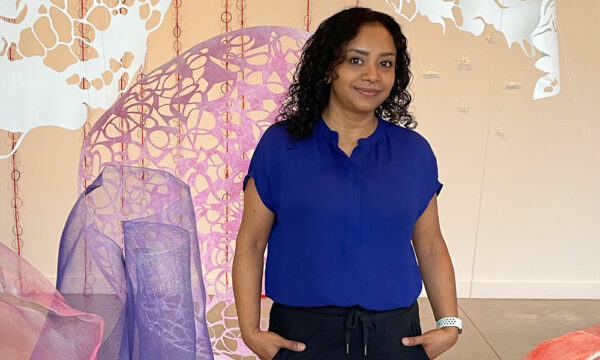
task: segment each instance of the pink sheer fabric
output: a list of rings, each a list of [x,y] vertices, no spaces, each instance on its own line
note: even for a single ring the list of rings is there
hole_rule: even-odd
[[[76,360],[96,358],[103,332],[104,323],[101,317],[76,310],[70,307],[62,296],[49,281],[25,260],[0,242],[0,320],[0,359],[6,360],[19,359],[68,359]]]
[[[548,340],[541,343],[529,354],[523,360],[593,360],[600,359],[600,325],[586,329],[568,333],[557,338]]]

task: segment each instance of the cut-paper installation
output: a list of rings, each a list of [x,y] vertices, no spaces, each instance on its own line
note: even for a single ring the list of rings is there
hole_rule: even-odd
[[[422,75],[423,78],[428,79],[433,79],[440,78],[440,74],[438,71],[432,70],[423,70]]]
[[[279,107],[286,94],[303,45],[310,34],[297,29],[262,25],[222,34],[196,45],[171,61],[148,73],[117,100],[115,104],[98,119],[84,140],[80,157],[80,177],[91,182],[103,167],[110,164],[143,166],[170,172],[189,185],[196,217],[202,266],[207,294],[207,321],[215,358],[237,358],[253,355],[241,338],[239,330],[231,319],[235,318],[235,307],[232,289],[231,268],[235,250],[235,241],[240,224],[243,200],[242,185],[254,148],[263,131],[274,122]],[[262,325],[266,326],[267,318],[262,318]]]
[[[505,140],[508,139],[508,131],[504,128],[501,127],[496,129],[496,135],[501,138]]]
[[[471,62],[471,58],[468,56],[461,56],[458,60],[458,69],[459,71],[466,70],[464,71],[469,71],[472,69]]]
[[[462,0],[458,1],[438,0],[386,0],[387,4],[398,14],[411,22],[417,15],[424,15],[433,23],[441,24],[445,32],[445,20],[451,20],[458,29],[469,32],[477,36],[481,35],[485,28],[485,24],[489,24],[499,31],[503,33],[509,46],[517,42],[528,56],[534,56],[537,50],[542,54],[535,64],[536,68],[542,71],[545,75],[538,79],[533,94],[533,100],[554,96],[560,92],[560,78],[558,40],[556,22],[556,0]],[[493,42],[493,38],[488,33],[487,38],[488,42]]]
[[[148,1],[144,0],[120,1],[113,0],[83,1],[49,0],[9,0],[0,2],[0,89],[3,96],[3,104],[0,108],[0,128],[12,132],[23,133],[11,154],[0,154],[0,159],[8,157],[17,149],[27,132],[36,127],[50,125],[73,129],[81,127],[87,117],[87,106],[106,109],[114,102],[120,92],[131,84],[145,62],[146,40],[149,34],[160,26],[171,1],[167,0]]]
[[[509,80],[505,82],[505,89],[508,90],[517,90],[522,88],[522,84],[521,83],[516,81]]]

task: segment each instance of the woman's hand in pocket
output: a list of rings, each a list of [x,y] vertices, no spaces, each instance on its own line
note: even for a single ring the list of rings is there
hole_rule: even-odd
[[[295,341],[286,339],[278,334],[273,332],[256,330],[244,339],[244,341],[249,348],[262,360],[271,360],[276,354],[282,348],[298,352],[304,351],[305,347],[305,344]]]
[[[406,337],[402,339],[402,343],[406,346],[413,346],[422,345],[430,359],[434,359],[453,346],[457,342],[459,333],[457,327],[443,327],[443,328],[431,330],[421,335],[413,337]]]

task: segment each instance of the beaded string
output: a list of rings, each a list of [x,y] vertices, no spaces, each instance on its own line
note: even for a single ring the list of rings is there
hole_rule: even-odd
[[[11,201],[10,202],[10,206],[13,212],[14,224],[12,227],[12,232],[14,237],[11,246],[20,256],[23,245],[23,238],[22,240],[23,229],[20,220],[20,209],[23,203],[22,199],[20,195],[19,183],[21,172],[18,168],[17,156],[17,152],[15,151],[10,158],[9,164],[12,187],[13,192]],[[14,132],[9,132],[8,137],[11,144],[11,151],[15,149],[19,134]],[[15,54],[12,52],[17,50],[13,48],[13,43],[8,49],[8,57],[11,62],[15,60]]]

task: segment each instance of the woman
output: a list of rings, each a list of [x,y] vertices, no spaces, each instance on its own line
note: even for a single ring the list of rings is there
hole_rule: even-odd
[[[364,8],[353,8],[340,12],[325,20],[306,44],[286,101],[280,110],[281,120],[266,131],[255,150],[245,182],[244,212],[237,240],[233,269],[233,283],[240,328],[245,343],[262,359],[421,359],[434,358],[455,344],[460,330],[453,267],[439,227],[436,198],[442,186],[438,181],[436,160],[427,142],[413,130],[415,123],[407,109],[412,97],[406,92],[411,76],[405,38],[396,22],[390,16]],[[425,285],[434,314],[439,321],[435,329],[421,335],[416,299],[421,291],[421,279]],[[259,329],[263,256],[268,241],[269,247],[266,270],[266,294],[274,300],[268,332]]]

